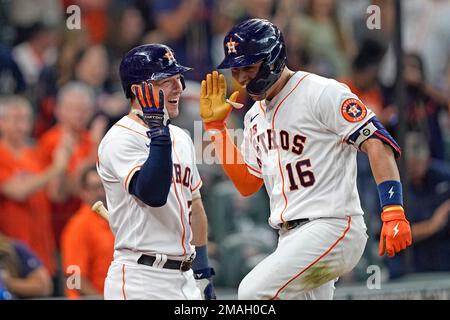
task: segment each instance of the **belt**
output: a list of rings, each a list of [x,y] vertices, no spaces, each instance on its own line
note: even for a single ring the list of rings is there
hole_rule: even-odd
[[[192,265],[193,259],[183,260],[184,261],[172,260],[168,259],[162,267],[162,268],[179,270],[184,272],[190,270]],[[138,264],[146,265],[148,266],[152,266],[156,259],[156,257],[142,254],[138,260],[137,261]]]
[[[297,227],[298,226],[306,223],[310,221],[310,219],[306,218],[302,219],[299,219],[287,221],[283,223],[279,224],[280,228],[281,229],[290,230]]]

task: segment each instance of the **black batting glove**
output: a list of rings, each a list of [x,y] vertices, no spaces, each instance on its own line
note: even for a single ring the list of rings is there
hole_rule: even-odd
[[[142,114],[137,114],[146,124],[150,129],[159,128],[167,126],[170,122],[168,118],[166,119],[164,108],[164,93],[160,88],[159,93],[159,98],[157,102],[155,100],[153,85],[147,80],[133,86],[132,90],[142,110]]]

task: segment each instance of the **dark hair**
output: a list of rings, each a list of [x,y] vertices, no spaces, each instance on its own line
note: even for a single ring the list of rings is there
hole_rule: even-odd
[[[380,63],[387,49],[387,45],[380,40],[373,38],[367,38],[363,40],[363,41],[360,47],[357,55],[353,61],[353,68],[356,70],[362,70],[366,68],[371,65],[376,65]]]
[[[415,60],[418,64],[422,79],[424,81],[426,80],[425,77],[426,76],[425,72],[425,68],[423,60],[421,56],[417,53],[410,52],[405,54],[405,58],[407,58]]]
[[[89,173],[94,172],[97,174],[97,170],[95,165],[91,165],[83,169],[83,170],[81,173],[80,180],[80,184],[83,189],[87,187],[87,178],[89,174]]]
[[[28,40],[32,39],[41,34],[50,31],[55,31],[57,30],[57,26],[48,24],[41,21],[37,21],[26,28],[25,33],[26,40]]]

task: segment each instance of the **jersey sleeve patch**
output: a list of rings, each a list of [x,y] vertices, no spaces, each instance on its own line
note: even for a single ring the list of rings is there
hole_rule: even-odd
[[[353,98],[350,98],[345,100],[342,104],[341,109],[341,113],[344,119],[349,122],[354,123],[362,121],[367,115],[367,109],[363,103],[357,99]]]

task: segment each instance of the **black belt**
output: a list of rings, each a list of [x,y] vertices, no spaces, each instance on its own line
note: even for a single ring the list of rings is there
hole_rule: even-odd
[[[192,265],[193,259],[189,260],[177,261],[179,260],[172,260],[168,259],[163,266],[163,268],[171,269],[180,270],[184,272],[190,270]],[[153,266],[153,264],[156,259],[156,257],[142,254],[140,257],[137,261],[138,265],[139,264],[150,266]]]
[[[297,227],[298,226],[305,223],[310,221],[310,219],[306,218],[304,219],[299,219],[287,221],[283,223],[279,224],[280,228],[283,229],[290,230]]]

